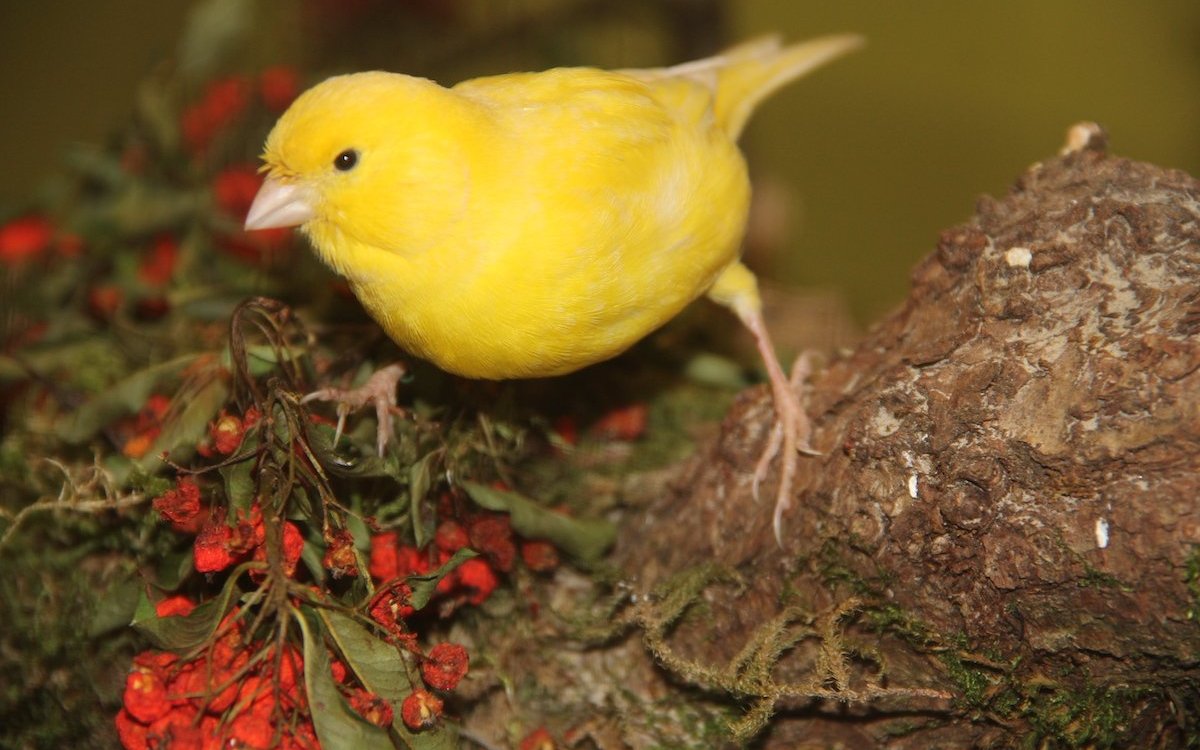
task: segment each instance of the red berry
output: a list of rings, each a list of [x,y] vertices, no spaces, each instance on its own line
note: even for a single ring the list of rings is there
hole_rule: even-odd
[[[440,643],[434,646],[421,666],[422,677],[429,686],[440,691],[453,691],[462,678],[467,674],[469,666],[468,652],[463,646],[453,643]]]
[[[401,716],[405,724],[410,730],[419,731],[433,727],[437,724],[443,710],[443,703],[441,699],[426,690],[416,690],[404,699],[401,708]]]
[[[0,264],[13,265],[22,263],[43,254],[49,248],[53,234],[53,227],[47,219],[38,215],[29,215],[11,221],[0,227]]]

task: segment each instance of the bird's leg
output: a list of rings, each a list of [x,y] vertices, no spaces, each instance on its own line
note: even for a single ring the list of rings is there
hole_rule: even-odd
[[[789,391],[798,403],[800,417],[796,432],[796,451],[810,455],[820,455],[818,451],[813,450],[809,444],[811,433],[811,425],[804,408],[802,395],[805,381],[811,372],[810,355],[806,352],[798,356],[794,362],[788,383],[790,387]],[[753,494],[757,499],[760,486],[768,471],[772,460],[777,456],[784,436],[784,420],[780,419],[773,427],[767,446],[756,465],[752,487]],[[769,359],[763,349],[760,339],[756,336],[756,343],[760,343],[759,350],[769,370],[781,370],[773,355]],[[781,514],[791,504],[784,498],[783,506],[777,505],[774,524],[777,538],[779,535]],[[781,397],[776,380],[772,377],[773,400],[777,403],[790,398],[786,395]],[[771,346],[768,338],[766,344],[769,351]]]
[[[746,315],[738,315],[752,334],[767,371],[775,407],[776,419],[766,446],[755,467],[752,488],[757,499],[760,484],[766,476],[772,461],[783,451],[780,478],[773,515],[773,529],[777,542],[782,547],[782,514],[790,508],[792,491],[799,452],[816,455],[810,444],[811,424],[804,407],[800,391],[809,368],[807,357],[801,356],[795,364],[791,378],[784,374],[776,356],[760,310],[752,310]]]
[[[711,299],[732,309],[752,335],[767,371],[776,413],[776,419],[765,448],[755,467],[752,487],[755,498],[772,462],[782,453],[782,461],[773,517],[773,529],[777,542],[782,547],[782,515],[791,505],[791,498],[799,452],[815,454],[810,445],[811,427],[801,396],[803,381],[808,371],[807,359],[803,356],[797,361],[790,380],[780,365],[764,321],[756,279],[745,266],[737,261],[723,272],[709,292]]]
[[[317,400],[335,402],[338,419],[334,444],[339,440],[343,430],[346,416],[370,403],[374,403],[377,419],[377,451],[382,458],[388,441],[392,433],[392,415],[400,411],[396,404],[396,387],[407,371],[403,364],[396,363],[377,370],[363,385],[353,389],[324,388],[303,397],[302,404]]]

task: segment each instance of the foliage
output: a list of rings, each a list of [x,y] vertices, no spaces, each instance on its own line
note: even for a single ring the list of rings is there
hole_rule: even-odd
[[[352,415],[345,435],[333,426],[334,407],[303,402],[301,395],[332,384],[359,384],[398,356],[340,282],[288,231],[245,234],[240,222],[260,183],[255,160],[267,128],[311,77],[295,67],[257,64],[249,51],[270,5],[207,0],[194,13],[173,65],[162,68],[137,91],[135,120],[105,145],[72,148],[62,171],[30,194],[26,204],[0,209],[0,561],[7,573],[0,585],[0,725],[15,746],[156,746],[238,741],[249,745],[437,748],[458,746],[456,721],[490,660],[469,637],[515,584],[551,578],[564,560],[583,571],[597,571],[616,534],[606,515],[616,502],[594,477],[660,466],[690,443],[677,425],[720,415],[729,391],[692,384],[669,390],[621,369],[605,400],[572,395],[580,386],[537,385],[535,391],[459,383],[413,362],[386,450],[377,456],[375,420]],[[432,26],[454,23],[447,10],[416,2],[402,11]],[[696,372],[716,370],[741,384],[729,362],[709,356]],[[686,368],[669,353],[649,350],[675,373]],[[316,5],[319,19],[362,11]]]
[[[420,727],[404,723],[409,694],[433,690],[447,700],[468,670],[467,652],[445,642],[448,624],[460,611],[480,607],[517,568],[546,573],[558,565],[556,550],[594,564],[614,538],[607,521],[571,518],[494,481],[533,453],[562,456],[572,445],[547,428],[548,418],[438,404],[445,380],[418,367],[417,381],[383,456],[374,456],[373,423],[354,419],[339,441],[325,408],[305,406],[299,396],[343,373],[358,378],[393,355],[337,280],[318,266],[288,231],[245,234],[240,221],[260,182],[253,156],[270,123],[298,92],[303,74],[282,66],[226,75],[224,60],[246,43],[253,29],[251,4],[210,1],[194,13],[173,74],[155,76],[139,91],[136,123],[105,148],[76,148],[63,173],[16,210],[0,214],[0,278],[5,289],[0,344],[0,558],[4,563],[0,722],[18,745],[106,745],[116,732],[127,748],[223,739],[304,747],[455,747],[454,723],[435,712]],[[301,323],[303,319],[326,321],[317,335]],[[462,488],[490,501],[475,506]]]

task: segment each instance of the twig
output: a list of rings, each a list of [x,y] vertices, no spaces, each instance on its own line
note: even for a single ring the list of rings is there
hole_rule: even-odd
[[[112,490],[112,479],[101,466],[91,466],[92,475],[80,483],[76,483],[65,465],[52,459],[42,459],[61,471],[65,479],[57,497],[41,497],[15,514],[0,508],[0,516],[11,522],[0,538],[0,550],[4,549],[22,523],[34,513],[61,510],[92,514],[131,507],[143,503],[149,499],[145,494],[137,492],[120,495]],[[95,492],[97,487],[105,495],[104,499],[84,500],[77,499],[84,493]]]

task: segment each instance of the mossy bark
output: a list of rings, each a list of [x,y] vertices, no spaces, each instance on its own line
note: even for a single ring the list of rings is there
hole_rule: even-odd
[[[702,593],[706,616],[682,619],[666,636],[673,655],[700,664],[727,664],[763,624],[790,610],[810,612],[815,633],[823,616],[854,597],[854,612],[840,614],[841,678],[828,671],[829,638],[794,638],[769,674],[774,681],[802,683],[816,671],[822,697],[780,696],[763,739],[765,746],[930,747],[1087,746],[1170,747],[1197,741],[1200,701],[1200,239],[1200,183],[1183,173],[1107,156],[1095,133],[1064,155],[1030,168],[1003,199],[983,198],[970,222],[942,233],[936,250],[915,268],[909,299],[846,354],[813,375],[807,400],[820,456],[802,459],[794,507],[784,518],[784,549],[772,539],[769,483],[755,500],[750,477],[771,425],[772,405],[764,388],[744,394],[726,419],[720,437],[680,473],[674,488],[624,525],[617,558],[643,592],[703,563],[738,573],[743,585],[716,584]],[[923,692],[862,698],[863,688],[924,688]],[[681,675],[703,685],[705,673]]]

